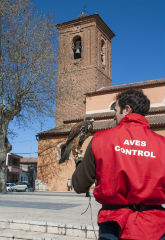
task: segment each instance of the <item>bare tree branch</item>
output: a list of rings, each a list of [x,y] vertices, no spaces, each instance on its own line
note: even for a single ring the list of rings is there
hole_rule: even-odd
[[[34,8],[32,0],[1,0],[0,3],[0,134],[0,152],[5,153],[0,155],[0,175],[2,170],[4,170],[4,160],[9,149],[11,149],[7,138],[7,133],[9,124],[14,118],[18,119],[18,122],[23,124],[35,118],[43,118],[52,114],[55,100],[56,88],[57,60],[57,49],[56,45],[57,41],[56,27],[52,16],[45,16],[41,14]],[[0,179],[0,191],[2,191],[4,187],[4,182],[1,183],[3,176]]]

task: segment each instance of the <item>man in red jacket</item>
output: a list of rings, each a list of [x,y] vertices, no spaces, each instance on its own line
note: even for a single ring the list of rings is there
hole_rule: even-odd
[[[128,90],[117,95],[116,99],[115,118],[117,126],[113,128],[101,131],[95,133],[93,138],[87,148],[84,158],[80,159],[76,163],[76,169],[72,177],[73,187],[77,193],[85,193],[95,181],[96,185],[94,189],[94,197],[102,206],[98,214],[99,236],[99,240],[116,240],[121,239],[144,240],[165,240],[165,212],[162,206],[165,202],[165,137],[161,136],[150,130],[148,121],[144,116],[148,113],[150,106],[150,100],[139,90]]]

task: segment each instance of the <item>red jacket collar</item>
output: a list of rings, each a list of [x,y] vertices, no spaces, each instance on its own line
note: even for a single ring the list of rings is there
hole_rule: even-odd
[[[123,124],[127,122],[133,122],[138,123],[144,125],[149,128],[150,127],[149,122],[145,117],[139,114],[135,113],[133,113],[126,115],[120,122],[120,124]]]

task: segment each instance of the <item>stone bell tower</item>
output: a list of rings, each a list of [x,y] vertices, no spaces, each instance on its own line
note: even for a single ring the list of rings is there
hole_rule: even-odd
[[[77,118],[84,114],[85,114],[85,98],[84,94],[91,91],[95,91],[99,88],[112,85],[111,55],[111,40],[114,36],[114,34],[101,18],[98,14],[87,16],[85,14],[81,14],[77,19],[59,24],[56,25],[59,31],[58,68],[57,87],[56,110],[56,127],[62,125],[64,120],[73,119]]]

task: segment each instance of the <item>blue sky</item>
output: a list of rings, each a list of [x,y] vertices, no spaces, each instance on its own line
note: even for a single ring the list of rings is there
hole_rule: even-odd
[[[52,12],[55,18],[55,23],[60,23],[76,19],[80,14],[84,8],[87,10],[87,14],[91,15],[97,12],[100,16],[116,35],[112,40],[112,79],[113,85],[150,80],[165,77],[165,0],[87,0],[63,0],[59,1],[55,0],[34,0],[35,6],[39,8],[39,10],[46,14]],[[38,144],[35,137],[36,133],[55,127],[55,123],[54,119],[47,119],[42,126],[37,122],[24,129],[16,129],[17,137],[10,139],[11,143],[13,146],[12,152],[27,157],[37,156],[37,150]]]

